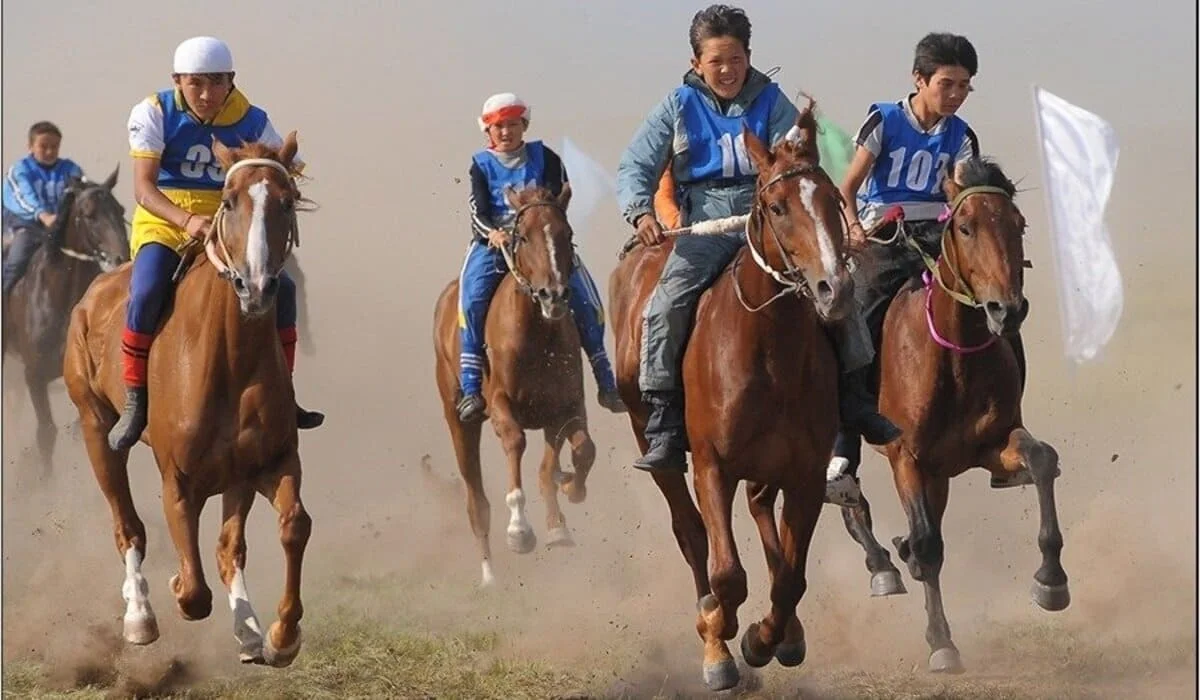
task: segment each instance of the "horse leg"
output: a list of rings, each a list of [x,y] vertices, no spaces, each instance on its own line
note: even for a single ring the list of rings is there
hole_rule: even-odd
[[[964,670],[958,650],[951,640],[951,633],[944,611],[940,587],[940,573],[944,559],[944,543],[940,529],[942,517],[948,500],[949,480],[943,477],[928,477],[919,469],[915,459],[906,449],[897,453],[894,475],[898,493],[909,521],[910,535],[906,538],[896,537],[893,541],[901,560],[908,564],[912,577],[924,584],[927,621],[926,640],[932,650],[929,660],[930,671],[937,673],[960,673]]]
[[[222,514],[223,522],[216,552],[218,571],[228,593],[230,607],[234,616],[234,637],[240,646],[239,657],[243,663],[264,663],[262,628],[249,599],[244,572],[246,556],[245,523],[256,494],[252,484],[242,484],[222,493]]]
[[[445,419],[448,424],[461,476],[466,487],[467,509],[470,524],[480,550],[482,575],[481,587],[488,587],[494,583],[494,575],[490,560],[490,506],[482,482],[480,458],[480,444],[482,423],[477,421],[463,423],[459,420],[456,408],[452,402],[445,405]]]
[[[45,377],[46,373],[35,363],[25,367],[25,379],[37,420],[37,442],[40,456],[45,466],[45,474],[49,474],[52,470],[54,449],[57,435],[57,429],[55,425],[48,395],[48,387],[49,381]]]
[[[746,492],[749,511],[755,521],[761,539],[770,577],[774,585],[779,579],[779,573],[784,558],[774,511],[775,500],[779,492],[779,488],[763,484],[747,482]],[[744,659],[750,666],[758,668],[768,665],[771,658],[773,645],[764,650],[761,641],[756,648],[751,637],[758,637],[760,627],[760,623],[751,623],[742,639],[741,651]]]
[[[258,491],[271,502],[278,515],[281,542],[285,556],[285,589],[277,609],[278,620],[270,626],[263,645],[263,658],[267,664],[276,667],[286,667],[296,658],[301,646],[301,630],[299,624],[304,612],[300,594],[302,560],[311,532],[312,521],[300,498],[301,466],[299,455],[293,450],[275,468],[261,476],[257,485]]]
[[[557,480],[561,474],[559,456],[563,442],[557,431],[548,428],[544,430],[545,449],[539,472],[539,484],[542,496],[546,503],[546,523],[549,546],[573,546],[574,543],[558,503],[558,495],[559,485]]]
[[[208,618],[212,609],[212,593],[204,578],[198,539],[198,525],[204,502],[188,492],[185,487],[186,478],[174,467],[164,470],[162,497],[165,518],[179,558],[179,571],[169,580],[169,586],[176,598],[178,612],[184,620],[193,621]]]
[[[1067,574],[1061,564],[1063,537],[1059,526],[1054,491],[1054,481],[1060,475],[1058,454],[1052,446],[1036,439],[1024,428],[1017,428],[1010,435],[1006,446],[985,456],[984,465],[995,473],[1017,473],[1027,470],[1032,476],[1038,496],[1040,519],[1038,545],[1042,555],[1042,564],[1035,573],[1032,594],[1033,600],[1044,610],[1056,612],[1069,607],[1070,598]]]
[[[824,496],[823,484],[807,493],[800,491],[785,491],[781,523],[782,527],[781,558],[772,574],[771,599],[772,603],[770,612],[761,622],[750,625],[743,636],[741,646],[744,658],[750,663],[752,658],[763,666],[773,655],[784,667],[796,667],[803,663],[806,656],[806,645],[803,627],[796,614],[796,609],[806,590],[806,564],[810,543],[821,512]]]
[[[852,538],[862,546],[866,554],[866,567],[872,575],[870,585],[871,595],[876,597],[903,594],[907,593],[898,570],[891,560],[889,553],[877,540],[874,534],[869,502],[863,492],[860,496],[858,506],[841,508],[842,517],[847,530]]]
[[[125,564],[125,576],[122,587],[122,595],[127,604],[123,620],[123,636],[129,643],[146,646],[159,638],[157,621],[149,600],[149,586],[141,570],[146,554],[147,539],[144,525],[137,513],[131,493],[127,469],[128,452],[114,452],[108,447],[107,434],[115,416],[107,423],[101,420],[90,410],[85,409],[81,416],[81,427],[90,462],[100,489],[108,502],[113,518],[116,547]]]
[[[734,687],[740,679],[737,667],[725,643],[737,635],[737,610],[747,597],[746,573],[740,562],[733,537],[731,523],[732,501],[736,491],[737,482],[722,475],[712,454],[694,454],[696,491],[707,528],[710,552],[709,577],[712,592],[700,601],[697,629],[705,644],[703,672],[705,682],[711,690],[718,691]]]
[[[561,486],[563,492],[571,503],[576,504],[582,503],[587,497],[586,480],[594,464],[596,456],[596,448],[584,421],[571,433],[568,439],[571,449],[573,472],[569,479],[565,480]]]
[[[501,443],[507,459],[509,474],[509,489],[506,495],[506,504],[510,510],[510,520],[506,531],[508,548],[519,555],[531,552],[536,547],[536,537],[527,519],[525,510],[526,500],[522,486],[521,461],[527,444],[524,431],[513,417],[508,396],[498,391],[492,398],[491,418],[495,432]]]

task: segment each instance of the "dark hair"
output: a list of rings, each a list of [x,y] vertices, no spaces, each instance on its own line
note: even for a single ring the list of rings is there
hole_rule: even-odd
[[[708,38],[732,37],[738,40],[746,51],[750,50],[751,23],[743,10],[723,4],[714,4],[696,13],[693,17],[689,32],[689,39],[695,58],[701,55],[701,43]]]
[[[62,135],[61,131],[54,123],[47,121],[40,121],[35,123],[30,127],[28,137],[30,145],[36,138],[36,137],[43,134],[51,134],[61,139]]]
[[[976,75],[978,68],[978,57],[975,49],[969,40],[962,36],[949,33],[934,32],[928,34],[917,43],[915,51],[912,71],[927,81],[942,66],[962,66],[972,78]]]
[[[1012,198],[1016,193],[1016,187],[995,161],[986,157],[978,156],[969,158],[961,162],[956,168],[956,182],[963,187],[990,186],[1001,188]]]

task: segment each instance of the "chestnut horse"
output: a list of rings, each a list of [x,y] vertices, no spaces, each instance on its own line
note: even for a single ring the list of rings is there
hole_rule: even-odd
[[[1023,372],[1010,340],[1019,330],[1028,308],[1023,289],[1025,219],[1013,200],[1015,187],[997,165],[984,158],[964,161],[943,184],[951,209],[941,240],[941,255],[935,260],[922,252],[928,268],[923,285],[909,283],[892,302],[884,320],[880,354],[880,409],[903,430],[903,437],[885,448],[893,472],[896,489],[909,522],[909,535],[892,540],[914,579],[924,584],[928,625],[926,637],[931,649],[930,671],[959,673],[964,669],[944,612],[939,582],[945,548],[940,524],[948,502],[950,479],[974,467],[989,469],[997,483],[1006,485],[1035,484],[1041,520],[1038,542],[1043,562],[1034,575],[1033,600],[1046,611],[1061,611],[1070,604],[1067,576],[1059,560],[1063,542],[1056,511],[1053,480],[1059,475],[1057,451],[1029,434],[1022,420]],[[861,505],[843,510],[849,530],[868,553],[868,568],[873,557],[888,557],[871,532],[869,516]]]
[[[163,511],[179,558],[179,572],[169,580],[179,613],[186,621],[206,618],[212,610],[212,593],[205,581],[198,543],[198,526],[202,509],[211,496],[222,494],[222,526],[217,549],[217,568],[228,593],[241,661],[286,666],[297,656],[301,643],[300,569],[312,522],[300,498],[301,471],[293,387],[274,323],[278,275],[297,238],[295,211],[301,198],[290,175],[298,141],[292,131],[278,150],[257,143],[230,150],[214,138],[213,151],[226,174],[221,206],[205,246],[206,256],[183,275],[148,359],[149,416],[141,441],[150,446],[161,474]],[[134,644],[148,644],[158,639],[158,628],[141,568],[146,555],[146,532],[132,501],[127,470],[128,450],[112,451],[107,438],[125,398],[120,343],[131,271],[129,265],[98,278],[72,314],[64,373],[69,394],[79,411],[82,431],[97,480],[112,509],[117,548],[125,563],[125,639]],[[249,601],[244,574],[246,555],[244,528],[257,491],[270,501],[277,511],[286,564],[284,594],[278,606],[279,620],[264,634]]]
[[[731,528],[731,508],[739,481],[747,481],[748,504],[759,530],[771,576],[771,608],[766,617],[748,627],[740,643],[744,659],[757,668],[775,658],[784,666],[798,666],[806,655],[804,632],[795,610],[806,589],[805,569],[809,544],[822,507],[825,470],[838,428],[837,360],[821,321],[841,319],[853,297],[843,249],[844,227],[837,188],[819,165],[812,100],[798,117],[799,140],[783,140],[770,151],[750,131],[743,131],[747,150],[758,172],[757,191],[747,229],[747,246],[738,252],[729,268],[701,298],[683,362],[687,438],[692,452],[699,511],[691,498],[684,473],[657,473],[652,476],[668,502],[675,536],[693,574],[700,608],[696,627],[704,643],[703,679],[713,691],[731,688],[739,682],[739,672],[726,644],[738,631],[737,608],[747,599],[747,583]],[[672,244],[668,241],[660,246],[635,249],[618,264],[609,281],[616,339],[617,379],[639,447],[645,453],[647,409],[637,389],[643,308],[652,294]],[[780,490],[784,496],[782,516],[777,526],[773,504]]]
[[[131,256],[124,218],[124,209],[111,192],[118,179],[119,167],[102,183],[73,178],[67,185],[57,213],[58,217],[52,237],[62,241],[57,245],[47,242],[34,254],[24,275],[15,285],[4,309],[1,357],[13,348],[23,361],[25,383],[37,418],[37,444],[47,472],[51,467],[57,431],[50,407],[48,385],[62,376],[68,322],[72,309],[98,274],[115,268]]]
[[[510,511],[506,545],[517,554],[529,553],[536,546],[536,536],[526,518],[521,462],[526,446],[525,430],[543,429],[545,448],[539,474],[539,486],[547,507],[546,520],[550,545],[572,545],[573,541],[556,497],[559,487],[571,503],[582,503],[586,496],[586,480],[595,460],[595,446],[589,434],[584,398],[580,341],[569,314],[567,282],[574,268],[573,235],[566,213],[572,190],[566,184],[557,198],[545,187],[507,188],[505,195],[516,214],[510,230],[511,247],[503,250],[509,272],[495,292],[485,323],[486,358],[483,387],[490,419],[508,461],[509,487],[505,501]],[[462,423],[457,416],[460,337],[457,304],[459,280],[452,280],[437,299],[433,331],[437,381],[459,468],[466,487],[469,520],[481,552],[482,586],[494,583],[489,540],[491,507],[484,492],[479,451],[482,422]],[[574,473],[562,473],[558,456],[565,441],[570,443]]]

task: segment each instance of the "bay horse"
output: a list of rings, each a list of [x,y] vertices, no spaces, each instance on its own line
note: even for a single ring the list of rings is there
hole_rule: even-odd
[[[278,150],[256,143],[230,149],[214,138],[213,151],[226,174],[221,203],[204,246],[205,256],[189,267],[179,282],[148,359],[149,421],[140,441],[150,446],[161,474],[164,515],[179,558],[179,570],[168,583],[184,620],[204,620],[212,611],[212,593],[205,580],[198,543],[200,513],[209,497],[222,495],[222,526],[217,549],[217,568],[228,593],[241,661],[286,666],[297,656],[301,643],[301,565],[312,522],[300,498],[301,472],[293,387],[277,335],[274,310],[279,273],[297,238],[296,211],[301,200],[290,170],[297,148],[296,133],[290,132]],[[68,392],[79,412],[82,431],[95,477],[112,510],[117,548],[124,561],[124,639],[136,645],[150,644],[158,638],[157,621],[150,604],[148,584],[141,571],[146,554],[146,531],[132,501],[127,470],[129,450],[112,451],[107,438],[125,398],[120,342],[132,265],[99,277],[72,313],[64,371]],[[246,554],[244,527],[257,490],[278,512],[280,535],[285,555],[285,591],[277,609],[279,618],[264,634],[250,603],[244,573]]]
[[[752,133],[744,129],[745,146],[757,172],[755,199],[747,227],[747,245],[738,252],[730,266],[701,297],[683,361],[686,435],[690,444],[699,509],[689,493],[685,473],[654,473],[652,477],[668,502],[674,534],[694,577],[699,610],[696,628],[704,643],[703,676],[710,689],[721,690],[737,686],[740,674],[725,642],[738,634],[737,610],[747,598],[747,582],[731,528],[731,509],[739,481],[747,481],[747,502],[758,528],[771,577],[771,609],[765,617],[747,628],[740,644],[745,662],[759,668],[775,657],[783,666],[800,666],[806,655],[804,632],[795,610],[806,589],[806,558],[824,498],[824,473],[838,428],[838,360],[821,322],[842,319],[853,300],[853,284],[847,271],[839,190],[820,167],[812,99],[797,119],[798,141],[781,140],[771,151]],[[648,412],[637,387],[643,310],[652,294],[673,242],[649,248],[637,247],[619,263],[610,276],[610,300],[616,337],[616,377],[642,454],[649,448],[644,433]],[[780,490],[784,497],[781,519],[776,523],[774,504]]]
[[[102,183],[74,177],[68,182],[58,208],[55,229],[49,237],[62,243],[45,242],[34,254],[24,275],[15,285],[4,307],[0,358],[13,349],[23,362],[25,384],[37,418],[37,445],[46,469],[51,469],[57,431],[50,407],[48,386],[62,375],[67,332],[71,310],[82,297],[90,284],[103,271],[112,270],[130,257],[123,207],[112,193],[119,175],[119,166]],[[5,239],[4,250],[7,255],[9,241]]]
[[[580,340],[569,315],[567,282],[574,268],[573,235],[566,213],[572,191],[566,183],[557,198],[544,187],[507,188],[504,195],[516,213],[510,228],[511,246],[502,249],[509,270],[491,301],[485,324],[486,355],[483,388],[490,419],[508,462],[509,488],[504,501],[511,512],[505,540],[510,551],[525,555],[536,547],[536,536],[526,517],[521,461],[527,445],[525,431],[542,429],[545,446],[539,473],[539,487],[546,504],[546,524],[550,546],[570,546],[574,543],[556,497],[560,488],[571,503],[582,503],[586,497],[586,481],[597,452],[587,427]],[[436,301],[433,331],[437,383],[461,475],[466,486],[468,517],[480,550],[483,588],[495,583],[490,551],[490,505],[483,487],[479,450],[482,422],[461,423],[457,413],[460,337],[457,304],[459,280],[450,281]],[[573,473],[562,473],[559,458],[565,440],[570,444]]]
[[[961,657],[951,638],[941,596],[940,573],[945,558],[941,522],[948,502],[950,479],[976,466],[990,470],[995,481],[1004,485],[1030,484],[1036,486],[1041,522],[1037,541],[1043,560],[1033,577],[1032,600],[1045,611],[1061,611],[1070,605],[1068,581],[1060,559],[1063,541],[1056,510],[1054,482],[1060,473],[1056,449],[1032,436],[1023,423],[1021,405],[1025,374],[1013,344],[1029,307],[1023,292],[1025,219],[1014,200],[1016,188],[996,163],[983,158],[966,160],[942,183],[950,205],[937,260],[922,252],[927,268],[922,284],[909,283],[893,300],[885,316],[879,356],[880,408],[903,432],[902,438],[880,450],[890,462],[898,495],[908,519],[909,535],[892,541],[914,579],[924,584],[930,650],[929,667],[932,672],[962,672]],[[842,508],[847,527],[868,554],[868,567],[876,577],[892,565],[874,537],[864,499],[856,508]]]

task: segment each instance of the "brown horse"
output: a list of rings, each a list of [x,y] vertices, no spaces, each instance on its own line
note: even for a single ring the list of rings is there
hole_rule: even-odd
[[[58,210],[58,219],[51,237],[62,242],[57,245],[47,242],[33,256],[25,274],[15,285],[4,309],[1,357],[13,348],[23,361],[25,383],[37,418],[37,444],[47,470],[51,467],[57,431],[50,408],[48,385],[62,376],[65,343],[71,310],[82,297],[90,284],[101,272],[113,269],[130,257],[123,208],[111,192],[118,179],[119,167],[102,183],[73,178],[68,184]]]
[[[910,284],[896,296],[885,316],[880,351],[880,403],[882,411],[905,432],[902,439],[886,447],[898,495],[908,518],[910,535],[892,540],[914,579],[924,583],[928,621],[926,637],[931,649],[930,671],[959,673],[964,669],[944,613],[939,580],[944,550],[941,522],[947,505],[950,479],[974,467],[984,467],[1001,484],[1033,483],[1037,490],[1041,522],[1038,541],[1043,563],[1034,575],[1033,600],[1046,611],[1063,611],[1070,602],[1067,577],[1059,559],[1063,543],[1056,512],[1054,481],[1059,472],[1055,448],[1034,438],[1022,424],[1023,375],[1009,338],[1017,334],[1028,308],[1023,292],[1025,218],[1014,202],[1015,187],[997,165],[983,158],[963,162],[943,185],[952,209],[942,236],[942,253],[936,261],[924,255],[930,271],[923,286]],[[887,555],[871,533],[869,517],[861,506],[843,511],[852,535],[871,553]]]
[[[520,462],[526,447],[525,430],[543,429],[545,448],[539,474],[539,486],[547,507],[546,520],[550,545],[572,545],[573,541],[557,499],[559,487],[571,503],[582,503],[586,497],[586,480],[595,460],[595,446],[589,434],[584,399],[580,341],[569,315],[567,282],[574,266],[572,232],[566,214],[571,192],[568,184],[557,197],[541,186],[506,190],[506,197],[516,214],[510,233],[512,244],[504,252],[510,274],[499,284],[489,308],[485,329],[487,352],[483,387],[490,418],[508,461],[509,487],[505,501],[510,511],[506,542],[510,550],[522,555],[533,550],[537,539],[526,517]],[[459,280],[449,283],[436,302],[434,328],[437,382],[461,475],[467,487],[468,516],[482,556],[482,586],[494,583],[489,541],[490,505],[483,488],[479,450],[482,422],[461,423],[456,410],[460,339],[456,301],[459,294]],[[573,474],[562,473],[558,456],[566,440],[571,447]]]
[[[726,644],[738,631],[737,610],[747,597],[747,582],[731,529],[731,508],[739,481],[747,481],[748,504],[759,530],[771,576],[771,609],[761,622],[750,625],[741,641],[742,655],[751,666],[762,667],[774,656],[784,666],[798,666],[806,655],[803,628],[794,611],[806,589],[805,569],[809,544],[822,507],[824,472],[838,428],[837,360],[820,321],[841,319],[853,297],[843,249],[844,228],[837,188],[819,165],[812,101],[798,118],[799,141],[781,141],[771,152],[748,130],[744,136],[748,152],[758,171],[757,192],[747,229],[747,247],[739,251],[728,269],[701,298],[683,362],[687,434],[692,452],[699,512],[689,493],[684,474],[657,473],[652,476],[668,502],[675,536],[693,574],[699,602],[697,630],[704,642],[704,680],[717,691],[737,685],[740,675]],[[637,389],[643,313],[669,253],[670,242],[651,248],[637,248],[616,267],[609,281],[616,339],[618,383],[639,445],[644,454],[647,410]],[[776,524],[774,505],[779,490],[784,494],[782,517]]]
[[[164,513],[181,566],[169,584],[183,619],[202,620],[212,612],[212,594],[203,575],[197,532],[202,509],[209,497],[222,494],[223,522],[217,550],[217,567],[234,613],[234,635],[243,661],[286,666],[297,656],[301,642],[301,565],[312,522],[300,499],[301,471],[293,387],[276,331],[274,307],[278,275],[296,239],[295,211],[300,197],[289,171],[298,145],[292,131],[278,151],[258,143],[231,150],[214,139],[213,151],[226,173],[223,200],[205,247],[209,264],[195,263],[181,279],[148,361],[149,419],[141,440],[151,447],[161,474]],[[126,565],[124,637],[133,644],[149,644],[159,637],[141,567],[146,554],[146,532],[132,501],[127,471],[128,450],[113,451],[106,440],[125,398],[120,341],[131,270],[128,265],[96,280],[72,315],[64,374],[69,394],[78,409],[84,439],[97,480],[112,509],[117,547]],[[246,557],[244,527],[257,491],[271,501],[277,512],[286,562],[285,591],[275,621],[265,635],[250,605],[243,571]]]

